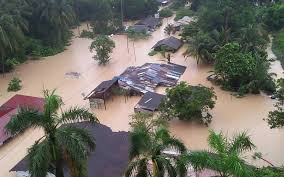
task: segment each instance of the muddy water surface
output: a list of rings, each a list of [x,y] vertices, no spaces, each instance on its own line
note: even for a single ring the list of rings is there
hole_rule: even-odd
[[[93,54],[89,52],[89,47],[91,40],[86,39],[74,38],[72,44],[62,53],[42,60],[34,61],[29,61],[19,67],[12,73],[7,74],[4,78],[0,77],[0,105],[16,93],[6,93],[7,86],[12,77],[17,76],[23,81],[23,89],[17,93],[35,96],[41,96],[43,89],[51,89],[56,88],[58,92],[63,98],[66,107],[77,105],[89,107],[88,102],[83,99],[83,95],[87,94],[98,85],[101,81],[111,79],[125,70],[128,66],[141,65],[147,62],[156,62],[160,63],[166,61],[159,55],[152,57],[147,55],[153,45],[159,40],[167,36],[163,32],[164,27],[168,22],[164,19],[164,25],[158,30],[147,40],[128,42],[125,36],[113,36],[116,46],[113,53],[111,62],[105,66],[98,66],[96,62],[92,59]],[[284,164],[284,156],[281,148],[284,148],[284,129],[279,129],[271,130],[263,120],[269,111],[273,109],[274,101],[264,95],[249,95],[244,98],[240,99],[233,97],[229,92],[225,92],[216,87],[214,88],[218,98],[216,106],[212,111],[213,121],[209,128],[218,131],[222,130],[230,135],[245,130],[250,134],[258,149],[256,150],[262,152],[265,158],[278,165]],[[20,160],[26,155],[27,149],[43,134],[41,130],[29,130],[22,135],[18,136],[2,147],[0,149],[0,177],[15,176],[8,171]],[[111,127],[115,131],[129,131],[129,117],[133,112],[133,108],[140,98],[134,97],[126,100],[122,97],[115,97],[114,99],[107,102],[107,110],[101,109],[97,110],[93,110],[103,124]],[[208,149],[206,141],[208,134],[208,128],[191,123],[186,123],[173,120],[170,124],[170,129],[173,135],[183,140],[190,149]],[[181,79],[193,85],[202,84],[210,87],[214,86],[206,80],[208,73],[212,68],[202,65],[197,65],[193,58],[184,59],[182,55],[184,47],[171,57],[173,62],[187,66],[187,70]],[[274,62],[271,68],[280,78],[283,73],[281,68],[279,62]],[[79,79],[65,75],[69,72],[77,72],[81,74]],[[249,160],[256,164],[263,164],[251,160],[250,155],[246,155]],[[164,92],[164,89],[159,87],[158,92]]]

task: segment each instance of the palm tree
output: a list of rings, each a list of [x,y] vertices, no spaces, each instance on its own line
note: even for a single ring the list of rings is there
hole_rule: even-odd
[[[5,70],[5,58],[10,54],[18,50],[20,46],[20,43],[23,39],[23,35],[21,31],[14,22],[12,16],[5,14],[1,14],[1,11],[0,14],[0,54],[2,67],[2,71],[4,74]]]
[[[34,5],[37,7],[33,7],[36,9],[34,16],[39,19],[36,19],[37,23],[38,22],[37,26],[38,30],[39,33],[46,37],[46,39],[51,40],[51,41],[54,45],[58,45],[58,43],[62,42],[64,36],[71,25],[72,25],[76,18],[75,12],[72,5],[71,1],[67,0],[43,0],[39,1],[35,1]],[[54,32],[49,31],[53,28]]]
[[[220,177],[227,177],[231,176],[238,177],[251,177],[253,173],[252,169],[248,166],[240,155],[246,151],[252,150],[255,146],[251,141],[250,137],[244,132],[236,135],[232,139],[228,139],[222,132],[218,134],[212,131],[209,131],[209,136],[208,141],[211,151],[197,151],[189,153],[190,154],[183,155],[178,159],[177,163],[179,168],[177,170],[180,176],[186,176],[187,168],[189,164],[193,166],[196,171],[206,168],[212,169],[217,171]]]
[[[173,149],[180,153],[186,152],[185,146],[178,140],[174,138],[170,135],[168,131],[165,127],[159,126],[159,121],[151,119],[150,123],[142,115],[142,119],[135,120],[136,123],[132,124],[133,130],[130,134],[130,140],[131,144],[130,153],[130,162],[127,169],[125,173],[125,177],[148,177],[149,175],[155,177],[162,177],[166,174],[170,177],[176,176],[176,172],[175,165],[173,162],[174,159],[167,156],[163,154],[163,151],[167,149]]]
[[[22,132],[29,127],[40,128],[44,130],[45,135],[37,141],[34,144],[28,151],[28,169],[32,177],[45,177],[48,171],[53,172],[58,177],[64,177],[63,170],[63,161],[67,162],[72,177],[87,177],[87,159],[90,152],[94,150],[95,146],[95,142],[89,133],[85,130],[69,125],[65,125],[63,124],[81,121],[89,121],[94,123],[98,121],[96,117],[83,108],[73,107],[64,112],[58,113],[58,110],[61,109],[62,102],[60,97],[55,94],[55,89],[51,92],[46,90],[44,93],[45,103],[43,112],[26,108],[21,108],[18,113],[11,120],[6,126],[7,133],[14,135]]]

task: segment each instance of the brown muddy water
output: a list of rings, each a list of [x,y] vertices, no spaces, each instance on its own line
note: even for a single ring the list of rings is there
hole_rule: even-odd
[[[156,62],[160,63],[166,61],[160,56],[149,57],[148,53],[153,45],[159,40],[167,36],[163,31],[166,24],[172,20],[172,18],[164,20],[164,24],[160,29],[153,33],[149,39],[135,42],[129,41],[127,46],[127,40],[125,36],[113,36],[116,46],[112,55],[112,59],[108,65],[104,66],[98,66],[97,62],[92,59],[93,54],[89,52],[90,39],[83,39],[75,37],[71,45],[63,53],[40,60],[36,61],[29,61],[18,67],[15,71],[0,78],[0,105],[15,94],[6,92],[7,86],[12,77],[17,76],[23,81],[23,89],[16,93],[34,96],[42,96],[42,89],[57,89],[57,93],[62,96],[66,107],[76,105],[89,107],[88,101],[83,100],[83,95],[88,93],[93,89],[102,81],[110,79],[124,71],[127,67],[135,65],[141,65],[147,62]],[[284,129],[278,129],[271,130],[263,120],[272,109],[275,102],[265,95],[249,95],[240,99],[233,96],[228,92],[223,91],[216,87],[206,80],[208,73],[212,68],[202,65],[197,65],[194,58],[189,58],[185,60],[181,53],[186,49],[182,48],[177,53],[172,55],[173,62],[187,66],[187,69],[181,80],[185,81],[192,85],[202,84],[210,87],[214,87],[218,99],[215,107],[211,112],[213,116],[213,120],[209,128],[192,123],[188,123],[177,121],[170,122],[170,129],[173,135],[184,141],[189,149],[193,150],[204,149],[208,148],[206,140],[208,135],[208,129],[212,129],[216,131],[223,131],[229,135],[233,134],[240,131],[247,131],[252,138],[257,147],[256,151],[263,153],[264,158],[277,165],[284,164],[284,155],[281,150],[284,146]],[[0,148],[0,177],[16,176],[8,171],[27,154],[27,150],[36,140],[42,136],[43,132],[37,129],[36,130],[30,129],[23,134],[15,138]],[[125,102],[124,97],[116,97],[111,101],[107,101],[107,111],[102,109],[93,111],[99,118],[100,122],[110,127],[115,131],[128,131],[130,118],[129,115],[133,114],[133,108],[140,98],[135,96]],[[278,61],[272,63],[271,71],[277,73],[279,78],[283,76],[283,71]],[[250,162],[260,165],[266,165],[259,161],[253,161],[250,154],[245,156]],[[77,78],[66,75],[69,72],[79,72],[81,77]],[[269,58],[274,57],[270,47],[268,48]],[[158,88],[158,92],[164,92],[164,88]],[[73,31],[77,33],[77,29]]]

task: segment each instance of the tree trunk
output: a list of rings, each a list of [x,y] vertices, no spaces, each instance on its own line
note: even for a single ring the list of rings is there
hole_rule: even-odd
[[[56,161],[56,175],[55,173],[56,177],[64,177],[63,166],[63,160],[61,155],[63,154],[58,154],[58,158],[57,156],[58,159]]]
[[[1,59],[2,58],[1,62],[2,60],[2,66],[3,78],[5,75],[5,68],[4,61],[4,57],[2,55]]]

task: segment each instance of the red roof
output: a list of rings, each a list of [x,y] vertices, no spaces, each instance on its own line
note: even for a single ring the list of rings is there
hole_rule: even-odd
[[[2,145],[5,141],[11,137],[11,136],[6,134],[5,129],[4,129],[7,123],[9,122],[13,115],[15,115],[17,112],[17,108],[22,107],[26,107],[36,109],[40,111],[43,111],[44,105],[44,99],[42,98],[28,96],[20,95],[16,95],[10,99],[0,107],[0,145]]]

